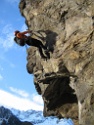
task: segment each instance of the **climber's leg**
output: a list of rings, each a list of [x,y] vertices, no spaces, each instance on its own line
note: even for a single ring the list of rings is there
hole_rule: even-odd
[[[40,46],[38,47],[41,57],[45,59],[46,57],[47,59],[46,55],[45,57],[42,51],[42,48]]]
[[[50,58],[49,53],[46,46],[43,45],[41,41],[38,40],[33,38],[29,38],[29,40],[25,43],[29,45],[29,46],[33,46],[38,48],[41,56],[43,58]],[[48,56],[47,57],[43,54],[42,47],[44,49],[44,53]]]

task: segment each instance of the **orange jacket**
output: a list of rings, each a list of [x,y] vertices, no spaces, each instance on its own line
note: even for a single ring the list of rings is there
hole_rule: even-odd
[[[16,37],[17,35],[17,37],[23,39],[21,38],[26,38],[28,37],[24,34],[31,33],[31,31],[26,31],[22,32],[17,33]]]

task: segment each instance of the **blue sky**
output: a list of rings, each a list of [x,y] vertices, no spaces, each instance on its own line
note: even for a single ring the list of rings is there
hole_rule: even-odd
[[[28,73],[26,67],[27,62],[26,57],[27,56],[25,47],[21,47],[15,44],[13,40],[14,36],[14,31],[17,30],[23,31],[27,29],[26,25],[25,24],[25,20],[21,15],[18,6],[18,4],[20,0],[2,0],[2,2],[0,4],[0,105],[2,105],[11,108],[11,107],[14,108],[22,110],[34,109],[38,110],[42,110],[43,108],[43,102],[41,98],[37,93],[34,86],[33,81],[33,76],[29,74]]]

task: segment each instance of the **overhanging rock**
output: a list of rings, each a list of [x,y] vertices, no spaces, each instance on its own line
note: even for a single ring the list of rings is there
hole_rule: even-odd
[[[59,117],[69,117],[73,119],[76,125],[79,118],[79,124],[84,125],[94,125],[94,68],[94,0],[21,0],[19,5],[21,13],[26,19],[26,23],[29,29],[33,31],[33,36],[40,40],[49,48],[50,52],[50,59],[46,60],[42,59],[37,49],[33,47],[28,48],[28,55],[27,59],[28,61],[27,65],[27,69],[29,73],[34,74],[34,82],[37,92],[42,95],[44,102],[44,116],[55,115]]]

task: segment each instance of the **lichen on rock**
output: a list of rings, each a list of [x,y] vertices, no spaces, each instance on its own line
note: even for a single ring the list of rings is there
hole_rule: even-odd
[[[28,55],[27,59],[28,61],[27,65],[27,69],[30,74],[34,74],[34,81],[35,87],[38,92],[42,97],[44,101],[44,116],[55,115],[59,117],[69,117],[73,119],[76,125],[78,120],[80,125],[93,125],[94,123],[94,77],[93,79],[94,73],[94,0],[21,0],[19,6],[21,14],[25,17],[26,21],[25,21],[29,29],[33,31],[33,37],[39,39],[43,44],[49,48],[50,58],[46,60],[42,59],[39,53],[37,48],[31,47],[28,50]]]

